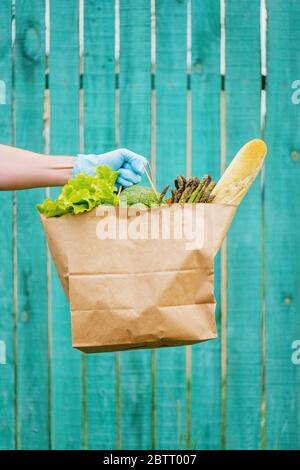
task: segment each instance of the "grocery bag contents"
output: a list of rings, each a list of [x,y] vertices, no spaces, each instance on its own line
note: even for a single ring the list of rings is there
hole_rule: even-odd
[[[150,178],[152,189],[138,185],[131,186],[118,193],[115,185],[118,175],[118,171],[114,171],[106,165],[100,166],[96,169],[96,176],[88,176],[84,174],[79,174],[65,185],[56,200],[47,199],[41,204],[37,205],[39,212],[47,217],[61,216],[68,213],[77,214],[90,211],[100,205],[112,205],[117,206],[121,204],[145,209],[174,204],[217,203],[239,205],[262,167],[267,149],[266,145],[261,139],[255,139],[245,144],[239,151],[220,179],[218,183],[214,182],[210,175],[204,175],[201,180],[197,177],[186,178],[180,175],[174,180],[175,188],[171,188],[171,197],[165,198],[170,185],[165,186],[159,194],[156,190]]]
[[[235,205],[239,205],[258,174],[263,164],[267,151],[267,146],[261,139],[255,139],[248,142],[241,148],[224,173],[218,183],[212,191],[212,195],[215,203],[222,203]]]
[[[88,353],[119,351],[134,349],[190,345],[217,338],[217,331],[215,318],[214,275],[214,259],[230,226],[238,206],[260,170],[266,153],[266,145],[261,140],[254,140],[243,146],[217,184],[207,173],[202,178],[177,176],[168,196],[169,186],[165,186],[161,192],[157,191],[149,176],[150,188],[136,185],[117,191],[115,182],[119,173],[106,166],[98,166],[95,177],[79,174],[64,187],[56,200],[48,199],[38,206],[40,216],[59,278],[70,303],[73,347]],[[98,211],[92,209],[103,204],[112,206]],[[99,236],[99,227],[104,227],[104,236]],[[126,210],[135,206],[145,211]],[[72,216],[82,213],[80,217]]]
[[[137,206],[140,208],[144,208],[157,207],[163,202],[157,194],[150,188],[139,185],[134,185],[123,190],[121,194],[122,202],[126,203],[129,206]]]
[[[90,211],[94,208],[102,204],[114,205],[118,205],[119,199],[116,193],[115,183],[118,176],[118,171],[114,171],[107,166],[99,166],[96,170],[96,176],[88,176],[83,174],[79,174],[74,178],[70,179],[66,185],[62,189],[56,200],[46,199],[42,204],[38,204],[37,208],[39,212],[47,217],[61,216],[68,213],[77,214]]]
[[[200,181],[198,177],[194,177],[187,179],[183,176],[178,176],[175,180],[175,189],[171,189],[172,196],[167,202],[172,203],[208,203],[213,201],[213,196],[211,196],[211,192],[216,184],[209,175],[205,175]]]

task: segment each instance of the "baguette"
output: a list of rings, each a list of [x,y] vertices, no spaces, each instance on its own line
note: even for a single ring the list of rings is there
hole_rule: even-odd
[[[263,165],[267,150],[265,142],[259,139],[255,139],[246,143],[238,152],[210,194],[214,197],[213,202],[218,203],[230,204],[238,206],[248,191]]]

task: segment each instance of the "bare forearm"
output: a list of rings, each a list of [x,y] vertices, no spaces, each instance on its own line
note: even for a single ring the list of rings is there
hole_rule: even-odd
[[[0,145],[0,190],[9,190],[26,189],[38,187],[57,186],[63,185],[72,177],[72,173],[75,157],[67,156],[48,156],[13,147],[4,145]]]

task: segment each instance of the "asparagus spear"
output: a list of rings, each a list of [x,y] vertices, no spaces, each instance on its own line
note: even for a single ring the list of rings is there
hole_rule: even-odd
[[[186,187],[179,201],[180,203],[184,203],[188,201],[191,195],[198,185],[199,184],[199,180],[197,177],[193,177],[188,180],[186,184]]]
[[[205,175],[203,178],[203,183],[201,188],[194,200],[194,203],[198,203],[200,202],[203,195],[207,187],[211,181],[211,177],[209,175]]]
[[[164,197],[167,192],[169,188],[169,185],[168,185],[164,187],[160,194],[158,198],[158,204],[161,204],[162,200],[163,202]]]
[[[193,203],[197,197],[203,186],[205,176],[199,183],[198,185],[191,195],[188,201],[189,203]]]
[[[177,189],[181,189],[183,188],[184,190],[186,183],[186,178],[183,176],[177,176],[177,177],[174,182],[175,184],[176,189],[179,190]]]
[[[179,176],[175,179],[174,183],[177,190],[174,196],[174,203],[179,202],[180,198],[184,191],[186,186],[186,178],[183,176]]]
[[[175,197],[174,203],[175,201],[175,203],[180,201],[182,195],[184,191],[184,189],[178,189],[176,192]]]
[[[171,199],[170,203],[173,204],[175,201],[176,192],[172,187],[171,192]]]
[[[199,202],[203,203],[207,202],[210,195],[212,191],[216,185],[216,183],[212,181],[211,181],[206,188]]]
[[[174,203],[175,203],[179,202],[181,196],[183,192],[183,190],[179,189],[175,192]]]
[[[184,176],[180,176],[181,179],[183,183],[183,187],[185,187],[187,182],[186,177]]]
[[[207,201],[205,202],[210,203],[215,199],[215,195],[210,194]]]

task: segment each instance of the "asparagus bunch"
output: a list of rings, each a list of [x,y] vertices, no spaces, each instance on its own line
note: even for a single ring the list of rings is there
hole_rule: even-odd
[[[198,177],[194,177],[187,179],[183,176],[178,176],[174,181],[176,189],[171,189],[171,195],[170,203],[207,203],[211,202],[215,198],[210,194],[214,188],[216,184],[209,175],[205,175],[200,181]]]

